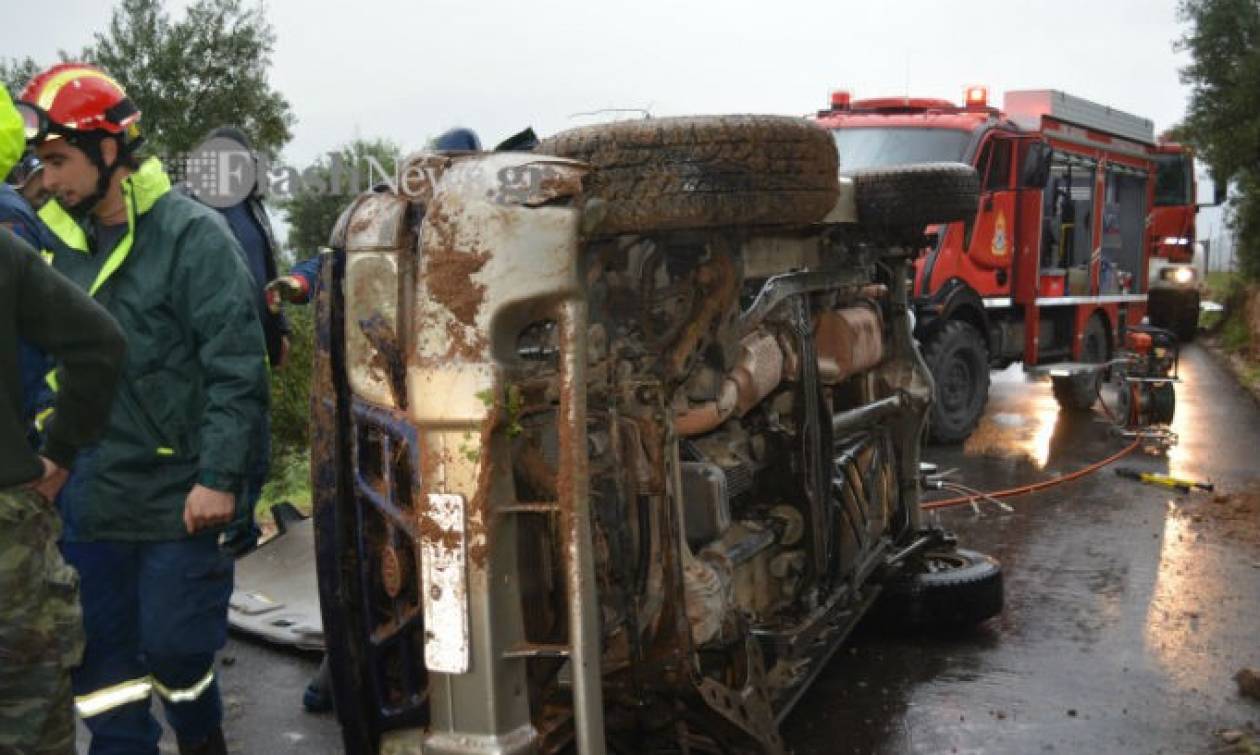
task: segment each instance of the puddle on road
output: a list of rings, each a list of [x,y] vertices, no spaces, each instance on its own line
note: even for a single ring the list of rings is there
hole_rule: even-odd
[[[1026,458],[1038,469],[1043,469],[1049,463],[1054,435],[1059,418],[1059,407],[1052,395],[1042,392],[1022,405],[1020,412],[998,412],[985,415],[976,429],[964,444],[963,451],[966,456],[976,456],[1001,458],[1020,457]]]

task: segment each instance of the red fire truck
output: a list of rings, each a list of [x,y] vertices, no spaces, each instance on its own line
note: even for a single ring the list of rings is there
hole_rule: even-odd
[[[1196,241],[1196,211],[1201,205],[1196,205],[1197,189],[1193,157],[1189,150],[1177,144],[1162,141],[1155,148],[1155,160],[1158,166],[1153,205],[1148,231],[1153,247],[1149,269],[1148,316],[1151,324],[1173,330],[1182,341],[1193,340],[1197,330],[1200,301],[1200,271],[1195,262],[1195,254],[1200,245]],[[1221,204],[1225,197],[1225,186],[1217,182],[1212,206]]]
[[[1151,256],[1193,237],[1194,201],[1192,159],[1183,147],[1156,142],[1152,121],[1053,90],[1007,92],[1002,109],[990,106],[986,88],[970,87],[961,106],[947,100],[904,97],[852,100],[847,92],[834,92],[829,110],[818,112],[818,122],[835,133],[843,173],[875,171],[906,163],[963,162],[976,168],[982,185],[979,209],[974,219],[928,229],[929,246],[915,265],[916,334],[938,387],[930,425],[933,438],[946,443],[964,440],[976,426],[987,400],[990,369],[1022,360],[1026,368],[1050,373],[1059,405],[1070,410],[1088,410],[1095,401],[1100,373],[1081,364],[1107,362],[1125,324],[1138,324],[1146,314]],[[1176,183],[1182,190],[1157,193],[1157,188]]]

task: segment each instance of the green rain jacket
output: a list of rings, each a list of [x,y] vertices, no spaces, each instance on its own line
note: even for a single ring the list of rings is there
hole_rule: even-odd
[[[57,239],[52,250],[54,267],[90,293],[117,319],[128,341],[127,355],[106,434],[96,448],[84,455],[59,500],[69,540],[157,541],[187,537],[182,515],[186,497],[195,483],[239,496],[257,426],[267,409],[268,393],[265,345],[247,273],[236,243],[218,213],[175,191],[157,159],[151,157],[122,182],[130,228],[113,249],[91,252],[86,230],[54,200],[38,213]]]

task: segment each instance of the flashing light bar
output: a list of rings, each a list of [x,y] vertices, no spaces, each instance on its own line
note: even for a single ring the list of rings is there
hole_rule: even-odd
[[[851,101],[851,93],[846,90],[835,90],[831,93],[830,102],[832,109],[849,109]]]

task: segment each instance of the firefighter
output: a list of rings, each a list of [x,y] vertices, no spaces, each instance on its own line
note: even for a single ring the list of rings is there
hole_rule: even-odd
[[[55,546],[61,524],[52,504],[80,447],[96,439],[104,430],[125,344],[116,323],[101,307],[44,263],[30,246],[9,230],[0,230],[0,563],[0,741],[0,752],[71,755],[75,734],[69,672],[82,653],[83,637],[74,570],[67,566]],[[19,417],[24,391],[17,368],[19,342],[28,342],[58,357],[62,366],[61,379],[64,386],[60,415],[50,423],[40,455],[27,444],[26,422]],[[24,140],[21,121],[4,88],[0,86],[0,174],[8,173],[21,155]],[[25,207],[12,203],[6,187],[0,187],[0,224],[16,232]]]
[[[251,452],[250,443],[267,403],[266,351],[246,271],[231,235],[215,212],[171,189],[159,160],[140,157],[140,113],[119,84],[99,68],[65,62],[35,76],[19,99],[27,136],[44,165],[44,184],[54,195],[38,213],[53,235],[53,266],[91,294],[117,318],[128,341],[127,356],[107,432],[65,486],[58,501],[65,523],[63,554],[80,572],[86,646],[83,662],[73,675],[76,710],[92,734],[92,755],[156,753],[162,729],[150,713],[150,694],[158,694],[182,754],[226,752],[214,655],[224,645],[234,563],[217,545],[222,526],[233,519]]]

